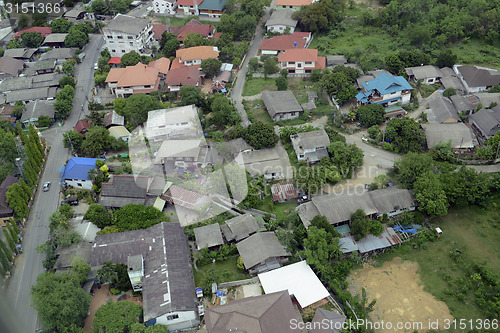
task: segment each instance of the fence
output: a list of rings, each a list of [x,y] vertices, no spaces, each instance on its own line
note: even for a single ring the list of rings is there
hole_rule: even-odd
[[[222,283],[219,284],[218,287],[223,288],[228,288],[241,285],[257,283],[259,282],[259,278],[258,277],[254,277],[252,278],[243,280],[233,281]]]

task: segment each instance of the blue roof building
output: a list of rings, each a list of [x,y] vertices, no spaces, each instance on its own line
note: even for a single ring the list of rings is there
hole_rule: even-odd
[[[89,179],[88,174],[89,170],[95,169],[95,164],[98,159],[92,158],[73,157],[67,163],[61,176],[61,183],[63,184],[72,186],[77,188],[92,189],[92,181]]]
[[[412,87],[403,76],[394,76],[386,73],[382,73],[372,80],[361,82],[361,91],[356,96],[359,105],[374,103],[380,104],[384,106],[388,106],[400,103],[403,105],[408,104],[410,101]]]

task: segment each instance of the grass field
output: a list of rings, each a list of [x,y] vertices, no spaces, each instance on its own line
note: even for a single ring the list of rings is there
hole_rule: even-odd
[[[221,278],[219,282],[224,282],[240,280],[247,279],[251,276],[241,271],[237,267],[237,260],[238,256],[234,256],[224,261],[214,263],[200,267],[199,266],[197,271],[193,266],[195,284],[197,287],[202,285],[205,278],[206,272],[210,269],[215,269],[219,273],[221,273]],[[227,272],[227,274],[223,273]]]
[[[252,96],[256,95],[260,93],[264,90],[275,91],[277,90],[275,82],[275,79],[269,78],[252,78],[246,80],[244,86],[242,93],[242,96]]]
[[[265,108],[262,99],[250,101],[243,100],[243,104],[244,106],[250,121],[254,122],[255,121],[260,121],[274,126],[274,122],[269,115]]]
[[[272,214],[276,215],[277,219],[283,218],[287,216],[291,211],[297,207],[297,202],[293,200],[285,203],[273,203],[270,196],[269,196],[265,198],[264,202],[258,209],[266,211]]]
[[[456,318],[475,319],[484,317],[483,311],[476,303],[473,291],[466,290],[462,299],[456,296],[456,292],[449,292],[460,289],[471,278],[465,274],[463,267],[475,261],[480,262],[486,262],[487,267],[496,274],[500,276],[500,254],[498,250],[500,246],[500,212],[497,207],[500,203],[500,196],[487,208],[473,207],[457,208],[451,209],[447,216],[433,220],[432,226],[439,226],[444,232],[437,241],[426,243],[424,248],[415,249],[408,245],[403,246],[390,252],[377,257],[377,266],[396,257],[400,257],[404,260],[414,261],[419,264],[419,274],[425,290],[433,294],[436,298],[445,302],[448,306],[452,315]],[[463,263],[457,264],[450,254],[458,250],[463,255]]]

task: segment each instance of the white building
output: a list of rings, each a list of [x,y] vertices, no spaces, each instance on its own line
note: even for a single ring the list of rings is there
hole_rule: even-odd
[[[103,29],[103,33],[106,46],[110,52],[112,57],[120,57],[129,52],[134,51],[138,52],[140,54],[145,54],[148,49],[150,48],[153,41],[152,23],[147,19],[137,18],[130,16],[121,14],[117,14]]]
[[[153,7],[153,11],[156,13],[163,14],[167,14],[172,15],[176,13],[176,7],[177,9],[176,1],[174,0],[152,0]]]
[[[329,137],[324,129],[314,131],[295,134],[290,136],[291,142],[297,157],[298,161],[306,161],[310,163],[318,162],[324,157],[329,157],[327,147],[330,143]]]

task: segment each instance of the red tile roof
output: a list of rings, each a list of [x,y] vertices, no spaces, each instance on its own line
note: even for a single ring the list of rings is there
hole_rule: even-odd
[[[299,49],[303,49],[305,45],[306,41],[303,37],[300,37],[294,34],[290,35],[281,35],[268,39],[264,39],[261,44],[259,48],[261,50],[265,50],[282,51],[295,48]],[[297,44],[295,47],[295,42]]]
[[[190,25],[186,25],[179,27],[172,27],[172,28],[171,32],[177,35],[179,35],[178,36],[177,40],[182,41],[186,38],[189,33],[199,33],[203,37],[208,39],[209,35],[213,35],[215,29],[214,25],[201,25],[203,24],[196,25],[192,24]]]
[[[313,2],[313,0],[277,0],[275,4],[277,6],[284,6],[282,5],[289,6],[300,6],[311,5]]]
[[[164,32],[168,31],[168,25],[160,24],[153,24],[153,26],[152,30],[154,35],[153,36],[156,40],[160,40]]]
[[[52,33],[52,28],[50,27],[30,27],[23,29],[20,31],[15,33],[13,37],[14,38],[19,38],[23,32],[37,32],[41,33],[44,38],[48,36],[48,35]]]
[[[121,60],[121,57],[111,57],[108,63],[111,64],[120,64]]]
[[[286,62],[307,61],[316,62],[318,59],[318,50],[316,49],[287,49],[284,53],[280,54],[279,53],[278,60],[280,62]]]
[[[168,92],[168,86],[192,86],[201,85],[201,76],[200,71],[196,68],[184,66],[177,68],[169,71],[166,77],[165,82]]]
[[[74,130],[79,133],[82,133],[82,131],[86,130],[90,127],[90,123],[83,119],[82,119],[78,121],[74,127]]]
[[[173,184],[165,193],[160,196],[164,200],[174,204],[175,205],[179,205],[191,209],[202,208],[197,206],[201,203],[206,202],[211,200],[204,195],[199,193],[195,192],[179,187]]]
[[[128,66],[125,68],[112,68],[108,74],[105,83],[116,82],[118,88],[124,87],[128,87],[148,85],[156,85],[158,77],[159,70],[155,68],[146,65],[139,63],[134,66]]]
[[[197,46],[195,47],[186,48],[182,49],[178,49],[176,52],[176,56],[183,62],[191,60],[195,60],[199,59],[203,60],[211,58],[216,58],[219,56],[219,52],[215,50],[213,46]]]
[[[166,74],[168,73],[170,66],[170,59],[163,57],[151,62],[148,64],[148,68],[149,67],[155,68],[159,70],[159,73]]]

